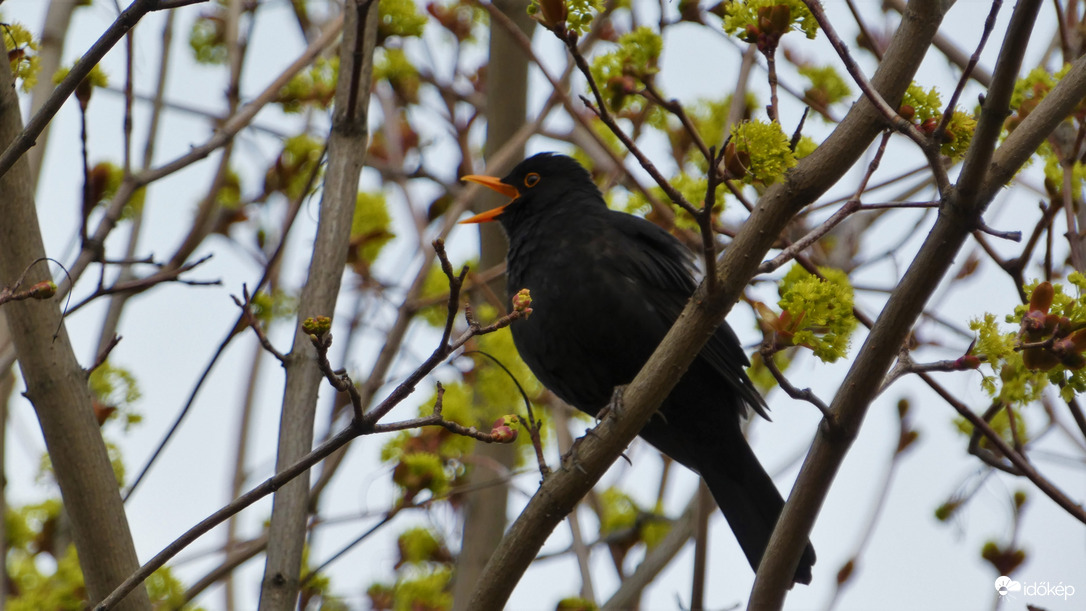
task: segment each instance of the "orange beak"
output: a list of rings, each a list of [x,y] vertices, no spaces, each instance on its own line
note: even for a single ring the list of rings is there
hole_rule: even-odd
[[[516,199],[520,194],[516,188],[500,181],[500,179],[488,176],[478,175],[465,175],[459,180],[473,182],[485,186],[495,191],[511,198]],[[488,222],[495,220],[503,211],[507,204],[473,216],[460,222],[460,224],[470,224]]]

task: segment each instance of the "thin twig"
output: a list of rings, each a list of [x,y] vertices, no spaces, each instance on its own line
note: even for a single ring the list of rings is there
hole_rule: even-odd
[[[75,64],[26,125],[21,133],[13,139],[0,157],[0,175],[5,174],[11,167],[28,149],[34,145],[38,137],[76,88],[117,42],[149,12],[174,8],[191,4],[206,2],[208,0],[134,0],[128,8],[120,14],[103,34]]]
[[[122,338],[122,336],[114,335],[101,352],[97,356],[91,367],[85,370],[88,376],[99,367],[105,363],[113,349],[118,345]]]
[[[246,287],[243,284],[243,299],[239,300],[236,296],[231,295],[232,300],[242,311],[242,320],[244,324],[253,330],[263,348],[281,363],[286,363],[286,357],[278,350],[274,346],[267,337],[259,321],[253,313],[251,307],[251,297]]]
[[[110,286],[100,286],[90,295],[78,302],[67,311],[66,315],[71,315],[98,298],[118,294],[126,294],[130,296],[141,293],[163,283],[176,283],[191,286],[222,286],[221,280],[192,280],[181,278],[181,275],[201,265],[211,259],[213,255],[209,254],[197,260],[178,267],[161,266],[163,269],[146,277],[120,281]]]
[[[761,352],[762,361],[782,389],[793,399],[805,401],[812,404],[821,412],[824,419],[828,424],[833,425],[836,420],[828,405],[819,398],[810,388],[798,389],[786,378],[777,366],[773,359],[773,353],[769,346],[764,346]]]
[[[934,142],[941,142],[964,88],[979,60],[982,52],[990,35],[994,28],[996,19],[1002,4],[1002,0],[993,0],[989,13],[986,19],[980,40],[977,47],[963,71],[961,76],[943,114],[941,121],[932,136]]]
[[[899,115],[874,88],[852,56],[845,42],[839,36],[817,0],[803,0],[843,62],[846,68],[866,97],[887,122],[891,126],[915,142],[927,158],[940,193],[945,193],[950,183],[936,145],[910,122]]]
[[[871,162],[852,198],[844,203],[833,215],[818,227],[789,246],[770,261],[764,262],[758,268],[758,273],[768,273],[777,269],[794,258],[832,230],[849,216],[863,207],[860,200],[871,177],[877,169],[884,154],[891,132],[884,132],[882,139],[874,157]]]
[[[1076,519],[1086,524],[1086,510],[1080,505],[1071,500],[1050,481],[1033,468],[1027,459],[1007,444],[996,431],[992,429],[984,419],[979,417],[969,408],[955,398],[932,378],[928,373],[918,373],[920,377],[962,416],[966,419],[987,438],[989,442],[1032,482],[1047,496],[1054,501]]]

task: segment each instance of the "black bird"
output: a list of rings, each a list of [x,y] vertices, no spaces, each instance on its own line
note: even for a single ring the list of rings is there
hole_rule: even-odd
[[[510,326],[518,352],[539,380],[562,400],[593,416],[608,404],[615,387],[630,383],[670,328],[695,289],[692,253],[669,233],[645,219],[609,209],[587,171],[575,159],[544,152],[522,162],[503,178],[470,175],[462,177],[514,198],[509,204],[463,220],[463,224],[499,220],[509,239],[507,273],[510,296],[525,287],[531,292],[533,315]],[[666,455],[701,475],[731,527],[752,568],[757,569],[783,506],[783,499],[741,433],[740,420],[752,410],[767,418],[765,402],[743,371],[749,363],[733,330],[723,322],[654,416],[639,434]],[[816,555],[809,542],[794,575],[794,582],[809,584]]]

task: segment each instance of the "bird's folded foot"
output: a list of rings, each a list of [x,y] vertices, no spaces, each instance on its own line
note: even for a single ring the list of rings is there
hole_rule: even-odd
[[[610,415],[620,416],[623,410],[623,396],[627,385],[621,385],[614,388],[610,402],[599,411],[596,416],[597,422],[601,421]]]
[[[588,474],[580,464],[578,457],[578,449],[585,437],[580,437],[575,440],[570,448],[561,458],[562,469],[575,469],[583,474]],[[584,436],[594,434],[590,428]]]

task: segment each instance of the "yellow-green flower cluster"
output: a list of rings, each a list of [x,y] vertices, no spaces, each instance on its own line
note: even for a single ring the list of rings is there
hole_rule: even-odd
[[[942,119],[942,102],[937,89],[933,87],[926,91],[915,82],[910,84],[902,100],[900,111],[903,116],[917,125],[920,132],[931,136]],[[955,160],[960,159],[968,149],[977,124],[974,116],[955,110],[947,124],[940,147],[941,154]]]
[[[434,559],[441,556],[445,546],[434,534],[430,529],[421,527],[413,527],[401,533],[397,540],[400,553],[400,563],[419,564],[434,561]]]
[[[980,370],[982,374],[981,387],[994,399],[1011,404],[1026,404],[1037,400],[1047,385],[1046,375],[1042,372],[1031,371],[1023,364],[1021,352],[1015,350],[1017,342],[1017,332],[1004,332],[997,323],[995,315],[987,313],[980,319],[975,319],[970,322],[970,329],[977,333],[977,341],[973,353],[986,358]]]
[[[932,87],[926,91],[917,83],[912,82],[903,96],[901,103],[902,107],[911,107],[913,122],[923,122],[940,116],[942,112],[942,104],[940,96],[936,87]]]
[[[622,110],[632,94],[636,92],[644,82],[651,79],[658,71],[658,62],[663,46],[661,36],[649,27],[642,26],[632,32],[622,35],[618,41],[618,48],[595,58],[591,68],[593,79],[606,95],[609,106],[616,111]]]
[[[422,35],[427,21],[426,15],[420,14],[414,0],[379,0],[378,13],[379,13],[378,40],[383,40],[391,36],[408,37],[418,37]]]
[[[173,574],[171,567],[163,567],[154,571],[145,583],[151,600],[153,609],[181,609],[185,611],[205,611],[204,607],[195,606],[188,602],[190,598],[186,596],[187,585]]]
[[[687,113],[698,134],[706,144],[719,146],[723,142],[725,135],[725,127],[733,101],[733,95],[728,95],[723,100],[703,99],[698,100],[687,108]],[[684,143],[691,140],[684,127],[674,117],[669,117],[668,132],[673,148],[685,147]],[[745,110],[756,108],[760,104],[753,93],[747,92],[744,99],[736,102],[743,104]],[[703,172],[707,171],[708,165],[702,154],[691,155],[691,161]]]
[[[498,418],[512,414],[525,415],[522,396],[515,383],[514,377],[530,398],[538,395],[541,387],[517,353],[510,332],[501,331],[476,337],[473,348],[492,356],[508,369],[508,373],[489,358],[480,354],[473,355],[476,365],[470,374],[472,380],[445,383],[442,401],[442,415],[444,419],[466,426],[475,426],[484,430]],[[476,442],[473,438],[454,434],[439,428],[430,428],[420,431],[404,431],[393,437],[382,449],[382,460],[393,462],[412,452],[427,452],[443,461],[450,463],[471,452]],[[516,458],[521,464],[530,454],[530,435],[519,435],[514,442],[521,451]],[[429,416],[438,397],[436,391],[419,405],[419,416]],[[496,312],[491,306],[479,306],[476,313],[480,320],[486,321],[495,318]],[[443,305],[433,307],[433,322],[437,323],[438,313],[445,310]],[[444,280],[444,275],[438,270],[430,276]],[[444,313],[439,324],[444,326]],[[446,282],[443,291],[449,290]]]
[[[599,607],[593,600],[577,597],[567,597],[559,601],[555,607],[555,611],[597,611]]]
[[[609,488],[600,495],[600,536],[606,537],[625,534],[631,536],[633,541],[641,541],[651,548],[663,540],[670,528],[670,522],[656,511],[649,512],[639,507],[631,497],[617,488]],[[631,532],[634,527],[638,529],[636,533]]]
[[[3,38],[8,57],[11,70],[17,81],[21,81],[20,88],[24,93],[30,91],[36,83],[40,69],[40,59],[37,53],[39,45],[29,30],[19,23],[11,23],[7,24],[0,24],[0,34]]]
[[[449,281],[438,263],[433,263],[424,281],[419,297],[420,301],[431,301],[443,295],[447,296],[450,290]],[[418,316],[434,327],[441,328],[445,326],[448,314],[447,300],[442,299],[436,304],[423,307],[418,310]],[[470,268],[474,269],[478,266],[474,260],[466,263]]]
[[[1014,446],[1016,437],[1019,442],[1026,442],[1030,437],[1029,428],[1025,419],[1021,417],[1020,411],[1021,405],[1012,405],[1008,404],[1007,409],[1001,409],[991,418],[987,421],[989,425],[1006,444]],[[971,437],[974,432],[974,427],[971,421],[961,416],[954,418],[954,424],[963,435]],[[981,438],[980,445],[986,449],[993,449],[993,445],[985,438]],[[1013,426],[1011,420],[1013,416]]]
[[[402,48],[388,48],[377,54],[374,69],[374,79],[387,81],[396,93],[407,103],[418,103],[418,91],[421,84],[421,79],[419,71],[411,62]]]
[[[523,400],[511,377],[488,358],[479,356],[475,358],[476,366],[475,393],[481,393],[481,403],[489,406],[488,413],[478,416],[482,421],[488,423],[505,414],[514,413],[524,415]],[[512,334],[505,330],[477,337],[478,349],[493,356],[505,366],[530,397],[538,395],[541,390],[540,385],[519,355],[513,342]],[[478,311],[481,321],[492,320],[496,314],[492,307],[479,307]],[[526,436],[517,443],[528,441]]]
[[[736,151],[749,155],[749,166],[743,180],[748,183],[759,182],[767,185],[779,181],[787,170],[796,165],[795,155],[791,149],[789,138],[783,131],[779,123],[752,120],[744,122],[733,127],[731,141],[734,145]]]
[[[367,589],[367,595],[371,598],[371,608],[388,609],[395,611],[416,611],[420,609],[431,610],[452,609],[452,594],[450,588],[452,569],[446,565],[439,568],[409,577],[400,577],[392,587],[385,584],[374,584]]]
[[[68,544],[51,563],[56,567],[51,573],[45,573],[39,565],[37,555],[16,549],[9,551],[7,561],[7,573],[9,582],[14,586],[5,601],[5,608],[9,611],[39,611],[43,609],[81,609],[85,603],[85,592],[83,576],[74,544]]]
[[[114,365],[107,361],[94,369],[88,377],[88,383],[97,404],[104,412],[104,418],[111,418],[118,417],[122,419],[126,428],[142,421],[142,416],[134,410],[134,404],[141,398],[142,394],[135,376],[129,370]]]
[[[617,488],[607,488],[600,496],[600,534],[605,537],[612,534],[632,528],[635,524],[639,510],[632,498]]]
[[[548,27],[553,29],[564,25],[565,29],[578,35],[582,35],[588,32],[596,15],[603,9],[603,0],[544,0],[550,3],[548,7],[555,6],[559,19],[564,12],[564,23],[548,23],[548,17],[552,17],[543,7],[540,0],[532,0],[527,10],[528,14],[540,21]]]
[[[391,225],[391,219],[384,194],[379,192],[359,192],[356,199],[356,205],[351,227],[350,242],[354,258],[363,261],[368,265],[374,262],[384,247],[395,235],[390,231]]]
[[[957,160],[964,156],[970,145],[972,136],[976,129],[976,119],[971,115],[955,110],[952,114],[944,134],[945,139],[940,148],[942,154],[952,159]]]
[[[810,85],[804,93],[816,103],[826,106],[842,101],[850,97],[852,92],[848,84],[832,66],[820,66],[807,65],[798,67],[798,73],[809,80]]]
[[[277,288],[271,293],[262,290],[251,296],[250,308],[255,318],[266,325],[277,319],[281,320],[296,315],[298,299],[289,293]]]
[[[700,207],[704,205],[709,181],[705,177],[695,176],[684,172],[668,180],[670,184],[683,195],[686,200],[695,206]],[[640,192],[632,192],[627,200],[625,208],[627,212],[646,214],[652,209],[648,201]],[[675,225],[681,228],[695,230],[699,228],[696,220],[688,213],[672,202],[673,208],[676,214]],[[715,196],[714,215],[719,213],[722,209],[727,190],[722,184],[717,186]],[[659,186],[650,188],[651,193],[660,200],[668,203],[669,199]]]
[[[108,76],[99,64],[92,67],[90,71],[84,79],[84,81],[93,87],[103,88],[108,86]],[[60,84],[67,76],[70,72],[71,68],[66,66],[57,69],[52,78],[53,84]]]
[[[802,135],[794,151],[794,156],[797,160],[802,159],[814,152],[814,150],[818,148],[818,143],[811,137],[804,135]]]
[[[106,403],[125,403],[130,404],[139,400],[142,395],[137,382],[131,372],[123,368],[113,366],[107,361],[92,371],[88,378],[88,383],[92,392],[99,401]]]
[[[603,0],[567,0],[566,5],[568,10],[567,21],[567,25],[568,29],[579,34],[583,34],[588,32],[595,17],[603,8]]]
[[[325,109],[330,106],[334,98],[336,85],[338,77],[339,57],[321,58],[316,59],[311,67],[298,73],[284,86],[280,89],[277,101],[286,113],[297,113],[309,106]]]
[[[1068,318],[1074,323],[1086,322],[1086,300],[1082,300],[1082,295],[1086,293],[1086,276],[1079,272],[1072,272],[1066,279],[1074,287],[1079,296],[1075,297],[1067,293],[1063,285],[1057,283],[1052,285],[1054,292],[1049,312]],[[1015,324],[1020,323],[1022,318],[1029,310],[1029,305],[1021,304],[1016,307],[1013,315],[1007,316],[1006,321]],[[1024,287],[1027,295],[1031,295],[1043,281],[1035,280]]]
[[[200,15],[193,23],[189,35],[189,45],[193,51],[195,60],[199,63],[217,65],[226,63],[228,53],[225,39],[224,26],[224,20],[217,14]]]
[[[1017,109],[1025,105],[1039,103],[1069,70],[1072,65],[1066,64],[1054,74],[1045,67],[1038,67],[1033,69],[1023,78],[1018,80],[1015,85],[1010,102],[1010,108]]]
[[[994,399],[1008,404],[1021,406],[1038,400],[1049,383],[1056,386],[1064,400],[1071,400],[1075,395],[1086,391],[1086,368],[1074,366],[1075,355],[1065,355],[1063,361],[1051,358],[1062,341],[1050,348],[1021,348],[1022,343],[1030,341],[1025,335],[1023,321],[1027,317],[1063,319],[1058,325],[1068,327],[1060,333],[1066,334],[1086,324],[1086,304],[1081,297],[1086,291],[1086,276],[1076,272],[1068,276],[1068,282],[1075,287],[1078,297],[1069,295],[1062,284],[1051,284],[1051,305],[1047,311],[1031,311],[1031,305],[1025,304],[1016,307],[1014,313],[1005,317],[1005,322],[1014,326],[1013,330],[1001,328],[994,314],[986,313],[982,318],[971,321],[970,328],[978,334],[974,353],[985,358],[985,367],[981,371],[990,371],[982,379],[982,388]],[[1024,288],[1031,299],[1041,282],[1035,281]],[[1023,354],[1032,350],[1034,360],[1033,370],[1026,365]]]
[[[413,499],[414,495],[423,490],[429,490],[432,498],[441,498],[447,494],[451,478],[441,458],[436,454],[425,452],[411,452],[402,455],[394,470],[393,476],[395,483],[405,491],[405,500],[409,501]]]
[[[1047,147],[1049,154],[1045,154],[1044,176],[1045,174],[1046,183],[1055,187],[1059,193],[1063,193],[1065,176],[1065,169],[1056,155],[1051,153],[1051,148]],[[1071,181],[1070,190],[1073,193],[1081,191],[1086,183],[1086,166],[1081,162],[1076,160],[1071,166],[1070,171],[1070,177]]]
[[[726,3],[723,24],[724,30],[731,35],[745,35],[752,30],[759,31],[763,30],[765,25],[759,17],[768,11],[776,10],[781,11],[776,7],[786,7],[789,15],[789,29],[804,33],[808,39],[813,39],[817,36],[818,25],[816,20],[807,7],[801,0],[736,0]]]
[[[779,288],[780,298],[778,305],[783,313],[788,313],[795,326],[792,332],[792,343],[811,348],[816,356],[826,362],[833,362],[847,354],[850,337],[857,323],[853,313],[853,290],[845,272],[831,268],[818,268],[824,280],[808,272],[799,265],[794,265],[781,281]]]
[[[316,166],[320,162],[324,146],[323,142],[311,136],[303,134],[289,138],[285,141],[283,149],[273,166],[266,172],[264,189],[266,193],[280,192],[290,199],[295,200],[302,196],[307,184],[312,192],[319,181],[311,180],[314,170],[321,172]]]

